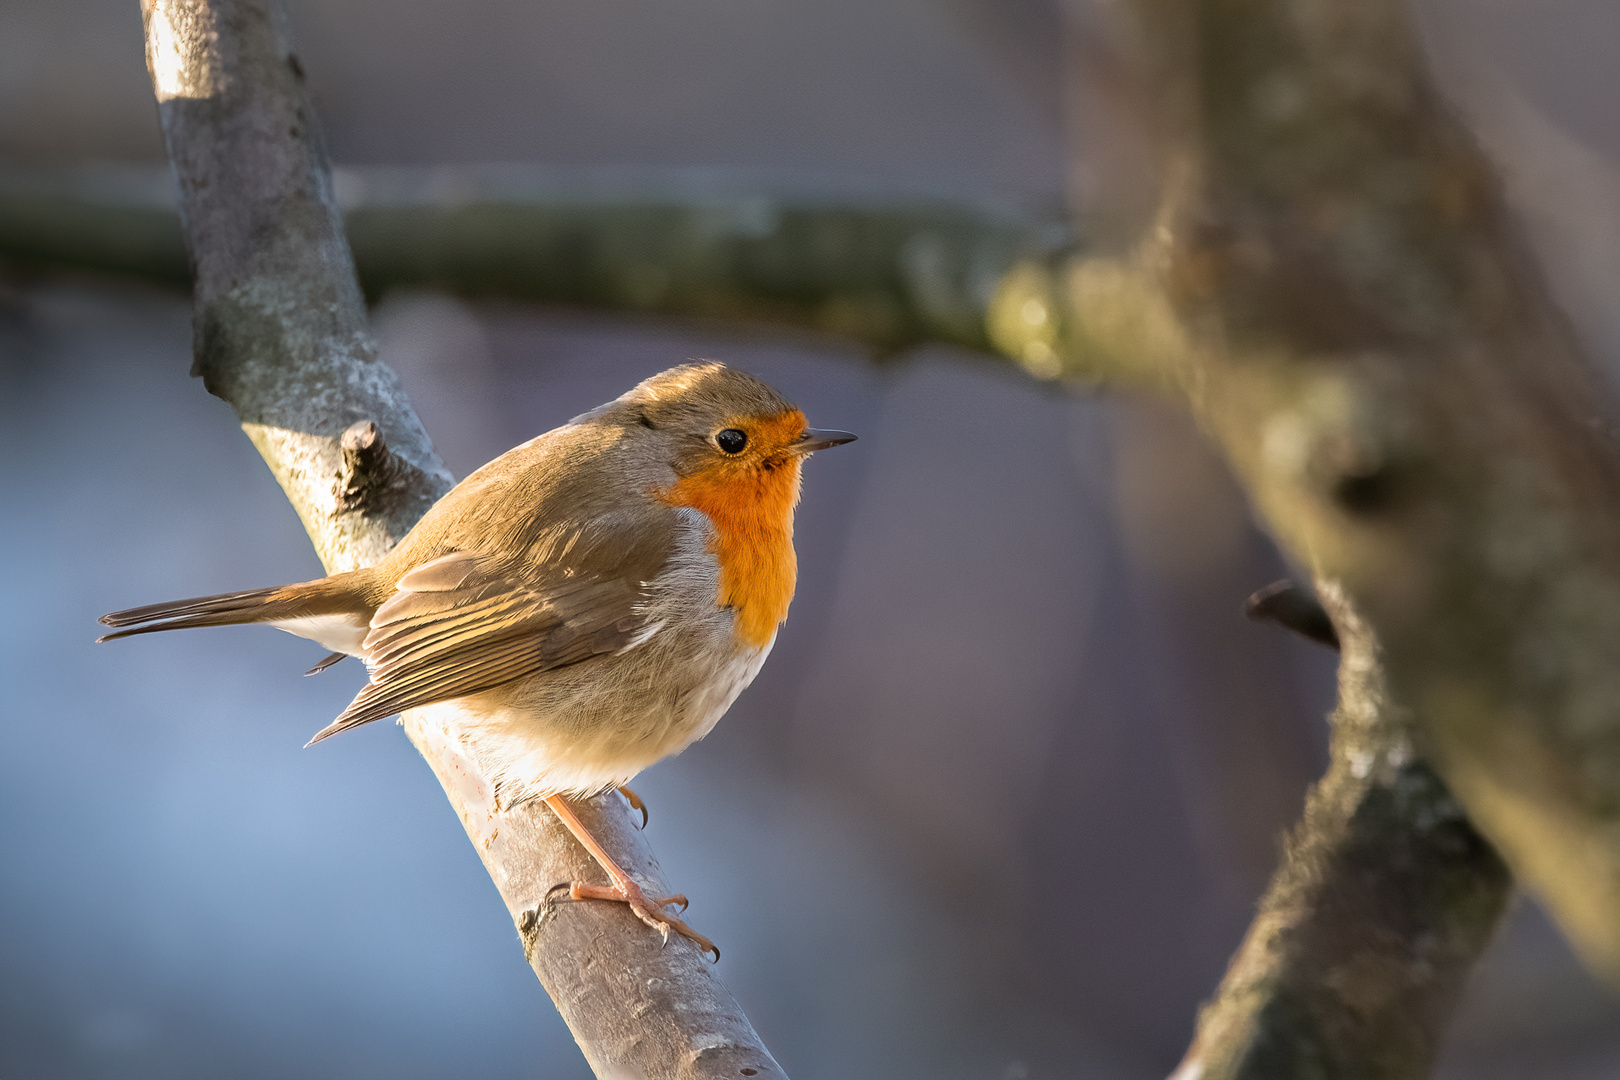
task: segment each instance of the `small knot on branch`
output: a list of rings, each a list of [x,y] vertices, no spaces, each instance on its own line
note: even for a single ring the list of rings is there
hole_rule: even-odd
[[[1248,598],[1244,606],[1245,614],[1252,620],[1273,622],[1310,640],[1335,650],[1340,649],[1340,639],[1331,619],[1319,601],[1291,580],[1283,579],[1257,591]]]
[[[340,441],[343,463],[338,501],[340,509],[378,516],[392,509],[402,500],[415,500],[424,478],[420,470],[389,450],[375,421],[368,419],[353,424],[343,432]]]
[[[568,899],[573,884],[566,882],[552,887],[535,907],[526,909],[519,914],[517,927],[523,946],[526,961],[532,965],[535,951],[539,944],[541,934],[548,923],[555,919],[559,904]]]

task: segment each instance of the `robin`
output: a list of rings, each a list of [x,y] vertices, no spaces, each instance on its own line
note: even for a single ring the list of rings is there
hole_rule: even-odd
[[[792,534],[802,460],[815,451],[854,441],[853,433],[808,429],[804,415],[762,381],[714,362],[684,364],[653,376],[623,395],[494,459],[458,484],[377,565],[308,582],[139,607],[102,616],[101,623],[122,629],[100,640],[171,629],[263,622],[334,650],[314,671],[349,655],[363,659],[371,678],[344,711],[310,742],[419,706],[443,703],[453,731],[494,784],[500,806],[543,799],[607,872],[610,886],[571,882],[572,898],[620,901],[667,940],[672,929],[719,956],[713,944],[665,909],[685,899],[648,897],[585,828],[568,803],[625,785],[636,773],[704,736],[758,673],[788,612],[797,579]]]

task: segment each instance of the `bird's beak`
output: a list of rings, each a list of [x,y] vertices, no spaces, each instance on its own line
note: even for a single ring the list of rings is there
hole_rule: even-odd
[[[801,454],[805,454],[856,441],[857,435],[846,431],[808,429],[800,439],[789,445],[788,449]]]

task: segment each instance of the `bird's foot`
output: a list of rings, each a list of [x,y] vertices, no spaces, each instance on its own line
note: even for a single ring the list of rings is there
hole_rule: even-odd
[[[551,891],[556,892],[566,889],[571,900],[603,900],[627,904],[638,919],[659,933],[666,944],[672,931],[693,941],[703,952],[712,953],[715,963],[719,958],[719,949],[711,940],[697,932],[682,920],[663,909],[676,904],[683,913],[688,905],[687,897],[679,894],[661,898],[650,898],[634,881],[627,881],[621,885],[596,885],[579,881],[557,886]]]

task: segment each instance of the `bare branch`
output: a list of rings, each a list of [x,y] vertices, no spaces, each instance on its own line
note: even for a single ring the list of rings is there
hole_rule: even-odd
[[[270,0],[145,0],[147,50],[169,153],[180,186],[186,239],[195,271],[196,368],[211,391],[230,402],[299,514],[329,571],[365,565],[381,556],[452,483],[391,371],[377,360],[298,63],[288,46],[282,5]],[[406,715],[404,727],[439,778],[515,920],[533,966],[599,1076],[722,1077],[783,1075],[711,967],[683,940],[665,947],[619,904],[543,905],[551,885],[593,875],[592,862],[542,804],[503,811],[472,763],[427,707]],[[589,828],[654,890],[669,891],[617,795],[580,808]]]
[[[1375,638],[1340,590],[1324,583],[1320,591],[1333,612],[1343,655],[1330,770],[1313,791],[1259,912],[1214,998],[1201,1013],[1196,1040],[1172,1080],[1267,1080],[1274,1077],[1335,1076],[1420,1080],[1429,1074],[1443,1029],[1473,963],[1488,943],[1511,894],[1512,877],[1490,844],[1479,836],[1434,771],[1417,755],[1414,718],[1390,700]]]

